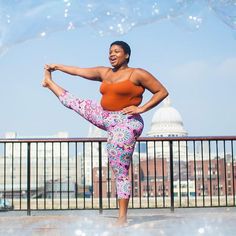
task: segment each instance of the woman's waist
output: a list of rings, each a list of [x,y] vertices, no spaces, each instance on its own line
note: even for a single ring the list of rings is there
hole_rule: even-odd
[[[103,109],[105,110],[117,112],[121,111],[125,108],[129,106],[137,106],[141,104],[142,100],[142,98],[124,99],[107,99],[103,97],[102,96],[101,102],[100,102]]]
[[[132,122],[134,121],[144,123],[141,115],[139,114],[126,114],[121,110],[113,111],[104,109],[104,119],[106,124],[106,122],[111,123],[120,123],[120,124],[124,122]]]

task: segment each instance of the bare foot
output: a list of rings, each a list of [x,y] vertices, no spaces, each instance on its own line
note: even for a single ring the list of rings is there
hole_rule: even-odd
[[[42,83],[42,86],[45,87],[49,87],[51,82],[52,82],[51,73],[49,70],[45,69],[44,72],[44,79]]]
[[[114,226],[117,227],[123,227],[127,225],[127,217],[125,216],[123,217],[119,217],[115,223]]]

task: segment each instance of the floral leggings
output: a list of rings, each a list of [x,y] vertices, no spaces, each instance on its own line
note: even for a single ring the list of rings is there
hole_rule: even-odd
[[[141,115],[125,115],[118,111],[108,111],[103,109],[100,104],[91,100],[85,99],[81,99],[77,98],[71,94],[66,90],[59,98],[63,105],[77,112],[77,113],[96,126],[108,132],[107,147],[109,162],[115,175],[116,181],[117,194],[119,199],[129,199],[131,194],[131,183],[129,179],[129,169],[130,163],[134,149],[136,140],[141,134],[143,129],[143,121]]]

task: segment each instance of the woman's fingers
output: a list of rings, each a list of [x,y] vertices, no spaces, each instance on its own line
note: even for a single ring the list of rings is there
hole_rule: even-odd
[[[122,111],[123,114],[127,114],[132,115],[140,113],[139,112],[139,108],[135,106],[131,106],[124,108]]]
[[[55,65],[51,64],[45,64],[44,68],[47,70],[54,71],[55,69]]]

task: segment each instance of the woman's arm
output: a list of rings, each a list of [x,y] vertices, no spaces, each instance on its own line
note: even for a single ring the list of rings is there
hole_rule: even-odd
[[[58,70],[60,71],[71,75],[83,77],[83,78],[91,80],[102,81],[103,74],[109,69],[105,67],[104,67],[82,68],[73,66],[69,66],[60,64],[46,64],[45,67],[45,69],[52,71]]]
[[[122,109],[125,114],[140,114],[145,112],[151,109],[159,104],[162,100],[168,96],[168,92],[164,86],[152,75],[148,72],[142,69],[136,69],[134,73],[133,73],[135,77],[135,81],[145,88],[149,90],[153,95],[149,101],[140,107],[132,106]]]

